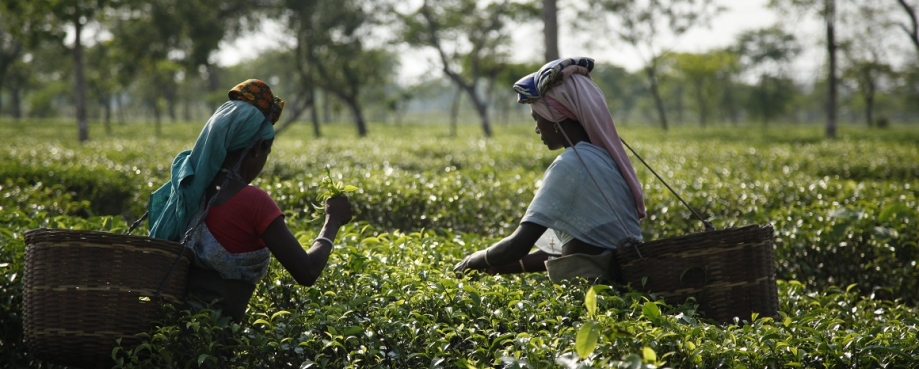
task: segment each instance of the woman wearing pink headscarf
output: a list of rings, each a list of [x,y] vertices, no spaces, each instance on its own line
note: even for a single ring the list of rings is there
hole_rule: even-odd
[[[526,211],[517,229],[510,235],[487,248],[471,254],[455,266],[454,271],[481,270],[492,274],[547,271],[553,282],[578,277],[590,280],[612,280],[615,265],[611,251],[629,242],[641,241],[642,235],[639,221],[645,214],[641,185],[629,160],[624,151],[603,94],[590,78],[594,60],[587,58],[569,58],[549,62],[538,71],[523,78],[514,85],[520,103],[531,104],[531,114],[536,123],[536,131],[549,150],[565,149],[546,170],[542,184]],[[534,245],[539,250],[530,253]]]

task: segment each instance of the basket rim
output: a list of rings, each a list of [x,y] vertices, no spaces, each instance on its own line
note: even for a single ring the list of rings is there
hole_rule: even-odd
[[[37,237],[54,235],[55,236],[65,235],[71,237],[91,237],[96,240],[107,239],[108,243],[130,242],[133,243],[141,242],[146,243],[154,243],[169,244],[184,247],[182,243],[165,239],[154,238],[146,236],[123,234],[101,231],[52,228],[36,228],[28,230],[23,233],[23,238],[27,243]]]
[[[751,232],[770,232],[774,234],[774,227],[772,223],[764,224],[753,224],[736,227],[725,228],[709,231],[693,232],[650,240],[645,240],[635,243],[634,246],[640,247],[648,245],[654,245],[671,242],[675,240],[690,240],[698,238],[708,237],[722,235],[726,235],[741,234]],[[617,250],[629,248],[627,247],[617,247]]]
[[[678,235],[675,235],[654,240],[642,241],[639,244],[653,243],[659,240],[675,239],[700,235],[707,235],[728,233],[737,232],[745,232],[753,230],[759,230],[763,231],[770,230],[774,230],[774,225],[771,223],[767,223],[763,224],[751,224],[707,231],[690,232]]]

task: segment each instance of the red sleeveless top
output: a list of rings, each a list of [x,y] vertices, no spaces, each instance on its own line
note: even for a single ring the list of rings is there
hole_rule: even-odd
[[[257,187],[248,185],[227,202],[219,206],[212,207],[208,212],[205,222],[209,230],[225,249],[231,253],[241,253],[259,250],[266,247],[261,235],[272,222],[283,214],[278,206],[270,196],[263,190]]]

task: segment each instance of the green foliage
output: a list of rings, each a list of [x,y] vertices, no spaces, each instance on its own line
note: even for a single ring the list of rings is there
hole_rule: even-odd
[[[501,127],[497,139],[485,140],[465,132],[454,139],[436,135],[430,127],[377,128],[374,136],[355,141],[345,126],[329,126],[325,138],[302,142],[307,127],[294,127],[278,139],[262,177],[254,183],[268,191],[288,213],[288,221],[297,239],[312,240],[319,229],[307,221],[315,210],[310,204],[330,186],[344,191],[343,177],[359,189],[348,194],[356,209],[355,221],[342,229],[327,268],[315,287],[300,287],[276,260],[250,302],[246,322],[234,323],[218,312],[203,306],[191,311],[167,307],[163,319],[139,347],[114,347],[113,358],[118,367],[346,368],[350,367],[659,368],[909,367],[919,352],[919,272],[918,219],[919,153],[917,133],[897,126],[881,132],[843,126],[838,141],[823,141],[820,127],[783,126],[781,132],[752,128],[675,129],[669,133],[624,127],[620,133],[687,201],[720,228],[767,222],[774,225],[780,308],[779,317],[739,316],[735,324],[717,326],[696,311],[694,301],[669,306],[653,295],[576,281],[553,285],[545,275],[495,276],[476,274],[458,280],[449,272],[455,261],[513,231],[544,171],[558,152],[548,152],[536,141],[531,125]],[[150,139],[150,126],[115,127],[109,140],[84,146],[53,141],[59,124],[29,129],[0,125],[3,182],[0,203],[0,360],[11,367],[49,367],[32,359],[22,342],[23,231],[40,227],[95,229],[121,233],[143,210],[147,195],[167,179],[172,156],[189,145],[197,131],[186,125],[163,125],[163,135]],[[647,240],[693,233],[703,228],[647,170],[639,167],[649,213],[642,225]],[[125,200],[124,212],[103,217],[94,209],[116,197]]]
[[[58,83],[50,84],[42,89],[34,93],[29,96],[29,105],[31,109],[28,114],[34,118],[47,118],[57,116],[57,109],[54,102],[62,95],[67,93],[67,90],[70,86],[63,81]]]
[[[0,223],[9,225],[0,228],[0,361],[12,367],[28,367],[34,363],[26,351],[22,335],[22,285],[24,253],[24,245],[21,232],[26,229],[37,227],[37,220],[19,211],[0,210]]]
[[[341,181],[335,181],[332,177],[331,169],[330,165],[326,165],[325,169],[326,177],[319,183],[320,193],[316,200],[322,201],[326,199],[350,193],[359,190],[358,187],[351,185],[346,185]]]

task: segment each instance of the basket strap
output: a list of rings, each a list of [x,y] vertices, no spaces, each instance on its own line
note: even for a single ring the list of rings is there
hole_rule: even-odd
[[[130,235],[145,219],[147,219],[149,212],[145,212],[141,217],[132,223],[132,224],[126,233],[126,235]]]
[[[597,187],[607,204],[616,216],[618,223],[625,233],[629,234],[621,218],[616,210],[589,169],[573,143],[562,128],[559,122],[554,122],[555,125],[562,134],[567,142],[574,152],[592,180]],[[714,227],[711,222],[705,219],[693,208],[685,201],[663,180],[661,176],[656,173],[645,160],[638,155],[637,152],[620,137],[620,141],[669,189],[704,225],[706,231],[713,231]],[[548,104],[546,104],[549,111],[553,116],[553,121],[556,120],[554,109]]]
[[[672,189],[666,181],[664,181],[662,177],[656,173],[644,159],[640,157],[637,153],[625,140],[620,137],[620,140],[632,153],[637,158],[667,187],[670,192],[674,194],[704,225],[706,231],[713,231],[714,227],[711,222],[705,219],[692,207],[685,201],[684,201],[676,191]]]
[[[557,120],[556,111],[548,104],[545,105],[552,116],[552,120],[556,128],[562,135],[573,151],[588,175],[597,188],[604,200],[610,208],[615,216],[622,231],[630,237],[638,237],[635,235],[630,234],[628,229],[625,225],[612,203],[606,195],[599,183],[593,175],[586,163],[581,156],[574,144],[570,139],[565,131]]]
[[[185,248],[187,248],[187,244],[183,242],[183,249],[178,255],[173,262],[166,274],[166,275],[159,285],[154,295],[154,298],[158,298],[160,296],[163,289],[165,285],[185,251]],[[142,217],[133,222],[126,234],[129,235],[149,216],[149,212],[145,212]]]

